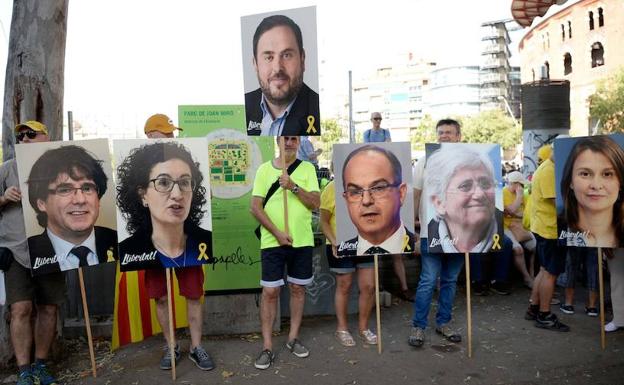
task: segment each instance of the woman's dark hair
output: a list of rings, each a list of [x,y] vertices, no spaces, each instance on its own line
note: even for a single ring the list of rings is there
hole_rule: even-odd
[[[198,226],[205,211],[201,209],[207,202],[205,197],[206,189],[202,186],[203,176],[199,169],[199,163],[194,161],[189,151],[181,144],[174,142],[158,142],[143,145],[138,148],[133,149],[117,168],[117,193],[116,198],[118,207],[127,223],[126,228],[131,235],[139,231],[152,233],[152,226],[149,208],[143,206],[139,191],[147,189],[149,184],[149,176],[154,165],[173,159],[178,159],[186,163],[191,170],[191,176],[195,186],[193,193],[189,215],[183,224],[186,232],[193,225]]]
[[[595,136],[581,139],[576,142],[567,159],[563,171],[563,176],[560,184],[560,188],[564,203],[564,219],[569,229],[573,231],[583,231],[587,229],[580,229],[578,225],[579,220],[578,203],[571,187],[573,175],[573,170],[574,164],[577,158],[583,151],[587,150],[604,155],[612,164],[616,175],[620,184],[620,189],[617,200],[613,206],[613,223],[616,237],[618,241],[618,246],[624,239],[624,205],[622,205],[622,188],[624,181],[624,152],[614,140],[607,136]]]

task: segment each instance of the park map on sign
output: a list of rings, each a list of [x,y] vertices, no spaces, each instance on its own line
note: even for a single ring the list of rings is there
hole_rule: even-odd
[[[209,148],[211,171],[211,185],[220,185],[245,184],[247,171],[250,165],[250,152],[249,145],[246,141],[238,140],[225,140],[223,139],[209,144]]]

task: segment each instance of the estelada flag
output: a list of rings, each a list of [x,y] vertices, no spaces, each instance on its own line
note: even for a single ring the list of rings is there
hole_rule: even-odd
[[[148,297],[145,281],[144,271],[135,271],[121,272],[117,263],[114,310],[113,331],[111,346],[112,351],[126,344],[137,342],[156,334],[162,332],[156,314],[156,301]],[[173,303],[174,329],[188,326],[186,299],[180,295],[178,283],[175,274],[171,274]]]

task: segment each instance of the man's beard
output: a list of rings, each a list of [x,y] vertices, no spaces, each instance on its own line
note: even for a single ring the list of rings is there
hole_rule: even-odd
[[[290,78],[282,72],[270,77],[274,78],[278,76],[288,78],[288,89],[284,94],[283,91],[277,91],[277,95],[271,93],[270,82],[264,82],[258,77],[261,90],[264,96],[271,104],[285,107],[295,99],[301,88],[303,83],[303,73],[294,78]]]

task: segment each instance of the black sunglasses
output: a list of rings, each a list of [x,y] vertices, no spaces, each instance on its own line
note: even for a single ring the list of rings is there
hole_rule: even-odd
[[[383,119],[380,117],[376,117],[372,119],[376,121],[378,120],[380,121]]]
[[[28,130],[29,131],[18,132],[20,133],[16,134],[16,138],[18,141],[22,141],[26,135],[29,139],[34,139],[37,135],[38,134],[36,131]]]

